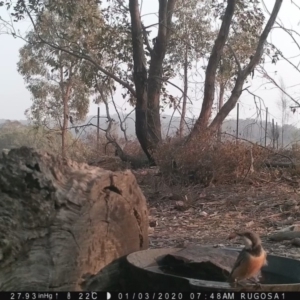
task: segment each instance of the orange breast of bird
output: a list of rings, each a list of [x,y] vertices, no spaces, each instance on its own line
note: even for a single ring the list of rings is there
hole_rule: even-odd
[[[258,257],[257,257],[250,255],[235,269],[232,275],[232,278],[239,280],[247,279],[255,276],[266,263],[266,253],[264,252]]]

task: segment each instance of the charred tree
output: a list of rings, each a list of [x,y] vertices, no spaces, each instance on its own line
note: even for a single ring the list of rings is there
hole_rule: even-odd
[[[132,44],[133,50],[134,71],[133,71],[136,94],[136,134],[143,150],[146,154],[151,163],[153,160],[152,152],[156,149],[162,138],[161,133],[160,108],[160,98],[162,82],[163,64],[170,35],[170,31],[173,12],[176,0],[159,0],[159,24],[158,33],[153,48],[151,47],[141,21],[141,17],[140,13],[138,0],[129,0],[129,7],[131,19]],[[149,70],[147,70],[146,59],[144,48],[144,41],[151,56]]]

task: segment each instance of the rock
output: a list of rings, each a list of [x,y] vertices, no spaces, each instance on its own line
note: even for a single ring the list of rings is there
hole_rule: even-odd
[[[300,231],[300,224],[294,224],[294,225],[287,227],[285,227],[279,230],[278,232],[282,232],[293,231]]]
[[[199,214],[199,216],[205,217],[209,216],[207,215],[209,214],[204,211],[201,211]]]
[[[189,242],[191,241],[185,240],[180,242],[176,245],[176,248],[185,248],[194,243]]]
[[[2,156],[4,157],[9,153],[10,149],[2,149]]]
[[[169,198],[169,200],[179,200],[183,199],[183,196],[178,194],[174,194],[172,193],[168,196]],[[179,201],[177,202],[181,202],[183,201]]]
[[[149,223],[149,227],[156,227],[157,225],[157,220],[150,220]]]
[[[178,211],[183,211],[187,209],[186,204],[182,201],[176,201],[175,204],[175,209],[180,210]]]
[[[254,221],[253,220],[251,221],[247,223],[246,224],[247,229],[248,228],[253,226],[254,225]]]
[[[291,243],[293,246],[300,247],[300,238],[297,238],[293,239]]]
[[[216,244],[212,246],[215,248],[223,248],[226,246],[223,244]]]
[[[294,231],[300,231],[300,224],[296,224],[292,226],[291,225],[291,230]]]
[[[72,161],[57,158],[47,153],[36,151],[27,147],[23,147],[18,149],[14,149],[0,159],[0,251],[0,291],[33,291],[77,291],[82,289],[80,285],[85,274],[95,274],[111,262],[120,257],[139,250],[148,248],[148,213],[146,205],[146,200],[137,183],[132,171],[114,172]]]
[[[278,241],[291,240],[295,238],[300,238],[300,232],[298,231],[280,231],[282,232],[278,232],[269,236],[269,239],[274,241]]]

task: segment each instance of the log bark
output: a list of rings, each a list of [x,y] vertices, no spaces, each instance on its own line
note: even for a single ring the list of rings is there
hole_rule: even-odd
[[[137,183],[132,171],[114,172],[55,157],[49,154],[23,147],[18,149],[13,149],[7,154],[3,153],[0,159],[0,291],[18,290],[37,291],[64,291],[69,290],[78,291],[82,289],[81,284],[88,274],[95,274],[115,259],[135,251],[148,248],[148,215],[145,198]]]

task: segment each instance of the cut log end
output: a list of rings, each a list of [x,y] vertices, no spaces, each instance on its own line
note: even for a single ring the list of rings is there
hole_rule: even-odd
[[[105,266],[117,258],[135,251],[148,248],[148,215],[146,200],[131,171],[114,172],[68,160],[63,160],[44,152],[40,152],[26,147],[22,147],[10,151],[0,159],[0,290],[4,291],[15,290],[42,290],[46,291],[57,290],[81,290],[80,284],[85,273],[95,274]]]

